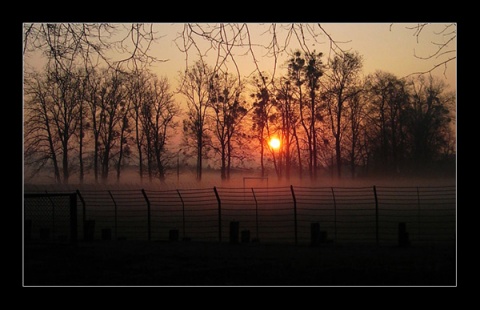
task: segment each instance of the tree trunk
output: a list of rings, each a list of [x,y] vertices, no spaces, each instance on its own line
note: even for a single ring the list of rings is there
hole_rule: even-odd
[[[295,139],[296,143],[297,152],[299,167],[299,179],[301,180],[303,176],[303,171],[302,164],[301,153],[300,149],[299,140],[296,131],[295,126],[293,129],[293,135]]]
[[[117,165],[116,170],[116,177],[118,183],[120,180],[121,169],[123,156],[123,130],[120,137],[120,145],[119,156]]]
[[[161,160],[162,153],[161,149],[163,148],[158,145],[156,147],[155,153],[156,157],[156,161],[158,172],[158,176],[160,181],[163,182],[165,181],[165,170],[163,164]]]
[[[221,179],[222,181],[226,179],[226,153],[224,144],[222,141],[221,152]]]
[[[231,164],[232,155],[232,150],[230,142],[230,140],[228,141],[227,150],[227,180],[230,180]]]
[[[102,167],[102,180],[105,181],[107,180],[109,171],[109,151],[110,151],[108,146],[106,146],[103,154]]]
[[[138,153],[139,158],[138,162],[139,166],[139,172],[140,180],[142,183],[143,179],[143,158],[142,145],[140,137],[140,131],[139,124],[140,126],[138,112],[138,106],[135,111],[135,128],[136,142]]]
[[[46,127],[49,146],[49,147],[54,168],[54,174],[55,180],[57,183],[61,183],[60,172],[57,158],[54,145],[50,128],[50,124],[48,119],[47,117],[47,113],[44,107],[43,106],[43,110],[45,114],[45,123]]]
[[[203,139],[201,130],[197,135],[197,175],[196,177],[197,181],[201,181],[202,177],[202,163]]]
[[[264,156],[264,145],[263,132],[263,128],[261,134],[262,135],[260,139],[260,145],[261,145],[260,149],[260,153],[261,171],[261,177],[264,178],[265,176]]]
[[[337,170],[337,174],[338,178],[341,178],[341,170],[342,166],[341,157],[341,148],[340,141],[339,137],[335,137],[335,146],[336,152]]]
[[[80,184],[82,184],[84,180],[84,173],[83,154],[83,138],[84,134],[83,129],[83,105],[81,102],[80,107],[80,112],[79,110],[80,118],[80,122],[79,127],[80,127],[79,154],[79,170],[80,168],[79,174],[80,172],[79,178]]]
[[[68,153],[68,144],[66,141],[62,143],[63,145],[63,158],[62,162],[63,168],[63,180],[65,184],[68,184],[69,178],[69,172]]]
[[[98,182],[98,169],[99,169],[98,165],[99,153],[98,141],[98,137],[99,136],[95,137],[94,148],[94,172],[95,182]]]

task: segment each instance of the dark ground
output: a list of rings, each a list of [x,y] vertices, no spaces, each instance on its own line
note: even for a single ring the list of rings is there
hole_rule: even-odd
[[[243,244],[183,242],[99,241],[89,243],[81,243],[76,247],[68,245],[51,245],[31,244],[24,247],[23,286],[456,286],[456,247],[406,247],[408,248],[326,244],[318,247],[255,243]]]

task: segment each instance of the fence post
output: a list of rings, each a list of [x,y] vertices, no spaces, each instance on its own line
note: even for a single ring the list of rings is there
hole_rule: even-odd
[[[147,203],[147,225],[148,237],[148,241],[152,240],[151,239],[151,213],[150,202],[148,198],[144,189],[142,189],[142,193]]]
[[[76,193],[80,199],[82,203],[82,210],[83,222],[85,222],[86,218],[86,205],[85,201],[82,196],[79,190],[77,188]]]
[[[376,187],[374,184],[373,189],[375,201],[375,215],[376,233],[376,244],[378,247],[379,243],[379,221],[378,217],[379,213],[378,199],[377,194]]]
[[[336,212],[336,199],[333,186],[331,187],[332,194],[334,206],[334,236],[335,244],[337,241],[337,229]]]
[[[117,239],[117,205],[115,200],[110,190],[108,190],[108,192],[114,204],[114,223],[115,235],[115,239]]]
[[[218,231],[219,238],[219,242],[222,242],[222,231],[221,214],[221,201],[217,190],[215,186],[213,187],[214,191],[218,204],[218,219],[219,233]]]
[[[75,192],[70,195],[70,237],[72,245],[76,245],[77,243],[77,195]]]
[[[299,244],[298,243],[298,239],[297,220],[297,206],[296,199],[293,187],[293,185],[290,186],[293,199],[294,205],[294,227],[295,241],[295,245]]]
[[[418,238],[418,242],[422,241],[421,240],[421,222],[420,199],[419,187],[417,187],[417,198],[418,214],[417,213],[418,219]]]
[[[181,201],[182,205],[182,226],[183,232],[182,230],[183,236],[183,240],[186,240],[185,227],[185,205],[182,197],[179,190],[178,189],[176,190]]]
[[[52,230],[51,235],[53,239],[55,235],[55,207],[54,203],[51,198],[48,194],[48,193],[47,189],[45,192],[52,206]]]

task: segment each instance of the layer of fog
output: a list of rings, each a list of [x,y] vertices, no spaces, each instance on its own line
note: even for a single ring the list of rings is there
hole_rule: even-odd
[[[402,187],[421,187],[456,186],[456,176],[434,176],[424,175],[417,177],[384,177],[360,177],[352,178],[348,176],[339,179],[326,174],[321,175],[314,181],[307,175],[301,179],[297,177],[284,178],[278,179],[274,172],[262,179],[258,173],[251,171],[239,171],[232,173],[229,180],[221,180],[220,171],[203,171],[202,181],[197,181],[195,171],[183,171],[178,174],[174,171],[168,174],[164,183],[154,177],[150,181],[147,175],[141,179],[137,171],[123,171],[119,182],[113,174],[105,183],[99,179],[97,183],[91,175],[87,175],[83,183],[79,182],[77,178],[72,177],[70,184],[56,184],[50,176],[46,175],[24,180],[24,191],[73,191],[78,189],[93,190],[135,190],[140,189],[157,190],[194,189],[219,187],[232,188],[255,188],[292,186],[317,187],[366,187],[379,186]]]

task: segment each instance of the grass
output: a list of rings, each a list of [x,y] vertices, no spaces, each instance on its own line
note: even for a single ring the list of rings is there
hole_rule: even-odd
[[[380,247],[363,245],[340,245],[326,244],[318,247],[255,243],[239,244],[196,242],[101,241],[95,241],[91,243],[81,243],[76,247],[65,245],[44,245],[36,244],[26,245],[24,249],[24,286],[456,286],[456,252],[454,247],[433,246],[399,248],[394,246]]]

